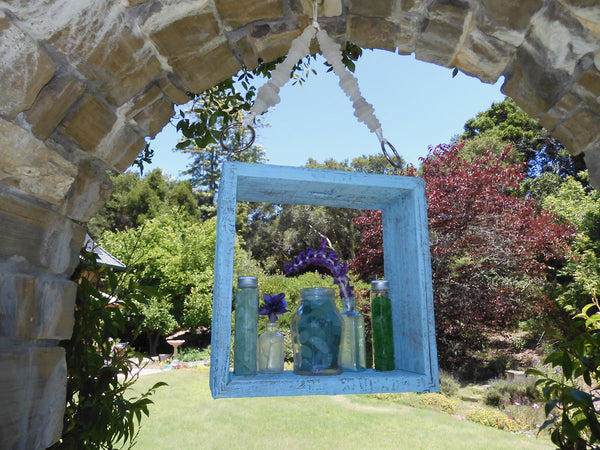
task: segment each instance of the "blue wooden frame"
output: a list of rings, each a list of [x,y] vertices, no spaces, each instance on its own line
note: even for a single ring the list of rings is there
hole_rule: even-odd
[[[218,195],[217,228],[211,349],[210,388],[214,398],[241,397],[350,394],[400,392],[430,392],[439,390],[439,383],[433,307],[432,283],[424,181],[418,178],[233,162],[226,162],[223,166]],[[345,372],[334,376],[301,376],[289,371],[279,374],[258,374],[254,376],[236,376],[230,369],[230,359],[236,205],[238,201],[317,205],[347,208],[382,210],[385,276],[390,281],[393,313],[395,358],[396,370],[388,372],[364,371],[356,373]]]

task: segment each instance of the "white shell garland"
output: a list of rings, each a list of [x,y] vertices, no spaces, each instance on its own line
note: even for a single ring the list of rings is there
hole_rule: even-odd
[[[383,137],[380,123],[374,114],[374,107],[365,100],[360,91],[357,80],[345,67],[342,61],[341,46],[328,36],[325,30],[319,28],[315,18],[312,25],[308,26],[292,43],[286,59],[278,65],[271,75],[271,79],[258,90],[256,101],[241,124],[246,127],[252,124],[255,116],[260,115],[267,111],[269,107],[276,105],[280,101],[279,92],[280,88],[288,81],[294,65],[302,58],[310,53],[309,47],[312,39],[316,36],[323,55],[332,67],[334,72],[338,77],[340,86],[353,103],[354,113],[358,120],[366,124],[370,131],[376,134],[382,145],[387,142]]]

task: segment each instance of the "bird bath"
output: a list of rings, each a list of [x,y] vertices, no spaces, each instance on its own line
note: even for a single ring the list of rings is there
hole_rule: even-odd
[[[174,352],[172,358],[175,359],[176,359],[177,354],[177,350],[179,346],[183,344],[186,341],[184,340],[167,340],[167,343],[173,347],[174,348]]]

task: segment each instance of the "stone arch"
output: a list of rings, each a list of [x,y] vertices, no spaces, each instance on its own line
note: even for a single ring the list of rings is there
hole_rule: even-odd
[[[236,73],[243,65],[252,68],[259,57],[268,61],[285,54],[291,42],[311,20],[311,0],[121,0],[113,3],[90,0],[11,0],[0,2],[0,353],[2,362],[0,404],[0,448],[43,448],[58,439],[61,431],[66,367],[58,341],[71,336],[75,287],[68,279],[76,264],[86,222],[105,202],[111,190],[106,169],[125,170],[144,146],[144,138],[156,134],[172,115],[172,104],[187,102],[186,91],[199,92]],[[350,40],[366,48],[379,48],[402,54],[415,53],[418,59],[458,69],[489,84],[504,75],[503,91],[565,144],[574,155],[584,152],[593,179],[600,184],[600,7],[595,0],[326,0],[319,10],[321,25],[338,41]]]

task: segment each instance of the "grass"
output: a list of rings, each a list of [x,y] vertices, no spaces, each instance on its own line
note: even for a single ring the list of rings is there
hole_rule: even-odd
[[[166,381],[170,386],[161,387],[153,398],[155,404],[150,406],[150,417],[144,419],[137,446],[141,449],[198,449],[280,448],[303,449],[335,448],[350,449],[368,448],[421,449],[531,449],[554,448],[549,441],[505,432],[470,422],[456,419],[449,415],[426,409],[413,408],[392,402],[386,402],[365,396],[319,396],[229,399],[213,400],[208,389],[208,369],[184,369],[143,376],[136,384],[136,389],[143,390],[158,381]]]

